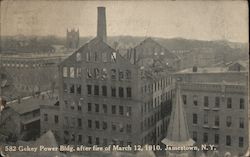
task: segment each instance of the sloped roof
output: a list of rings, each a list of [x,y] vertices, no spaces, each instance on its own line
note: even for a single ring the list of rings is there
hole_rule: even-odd
[[[144,44],[149,42],[150,44],[150,42],[155,44],[159,46],[165,50],[166,53],[167,51],[167,54],[174,58],[179,59],[181,58],[175,54],[171,52],[166,48],[164,47],[160,44],[151,38],[149,37],[147,38],[140,43],[138,43],[140,44],[135,47],[135,48],[139,46]]]
[[[54,99],[50,99],[46,98],[43,99],[39,98],[28,98],[30,99],[21,100],[21,102],[20,103],[16,102],[13,103],[8,105],[7,107],[9,107],[13,109],[15,111],[20,114],[22,114],[36,110],[40,108],[40,105],[53,105],[59,100]]]
[[[190,146],[194,144],[194,141],[190,138],[189,131],[186,118],[185,111],[184,113],[182,98],[180,93],[180,89],[179,85],[177,85],[176,94],[175,98],[176,98],[171,115],[170,121],[168,129],[167,137],[161,141],[163,143],[170,146]]]

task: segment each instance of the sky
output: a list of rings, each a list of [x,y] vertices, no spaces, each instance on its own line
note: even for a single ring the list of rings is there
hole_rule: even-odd
[[[5,0],[1,2],[1,35],[16,35],[20,34],[27,35],[47,35],[66,36],[66,29],[78,28],[80,32],[80,36],[96,36],[97,22],[97,7],[102,6],[106,7],[107,32],[108,36],[116,36],[121,35],[171,38],[178,37],[190,39],[209,40],[226,40],[238,42],[248,42],[248,10],[247,1],[177,1],[149,1],[151,0],[143,1],[125,1],[60,1],[9,1]]]

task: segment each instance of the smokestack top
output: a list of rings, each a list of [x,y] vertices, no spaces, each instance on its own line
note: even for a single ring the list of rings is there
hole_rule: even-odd
[[[106,18],[105,7],[99,7],[97,8],[98,10],[97,28],[97,37],[98,37],[105,42],[107,41],[107,37],[106,26]]]

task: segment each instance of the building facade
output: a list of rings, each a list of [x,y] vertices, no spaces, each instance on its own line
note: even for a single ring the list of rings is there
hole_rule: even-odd
[[[167,65],[155,60],[150,66],[144,66],[121,56],[118,52],[105,43],[106,34],[104,32],[102,37],[98,37],[103,33],[98,33],[100,35],[95,38],[81,47],[59,65],[60,102],[60,120],[61,130],[60,135],[61,143],[69,144],[104,145],[113,144],[126,145],[156,143],[160,143],[161,139],[165,137],[165,134],[171,109],[171,96],[173,87],[171,85],[172,80],[168,71],[165,70]],[[103,7],[98,8],[98,17],[105,17],[103,14]],[[98,31],[107,32],[99,29],[106,29],[106,26],[101,26],[98,23]],[[106,22],[99,22],[105,25]],[[97,20],[100,21],[107,21],[105,20]]]
[[[175,78],[181,81],[181,88],[184,107],[186,111],[190,134],[198,147],[202,144],[214,144],[222,157],[226,152],[230,152],[233,155],[242,155],[247,151],[249,143],[248,112],[248,86],[247,71],[229,71],[228,68],[199,68],[195,67],[192,69],[186,69],[175,74]],[[212,152],[204,152],[208,154]]]

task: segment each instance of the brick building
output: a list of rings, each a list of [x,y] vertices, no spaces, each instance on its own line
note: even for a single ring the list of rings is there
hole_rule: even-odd
[[[181,89],[184,107],[186,111],[190,134],[197,145],[206,144],[215,144],[222,157],[226,152],[230,152],[233,155],[243,155],[247,150],[249,144],[248,111],[248,86],[247,71],[237,70],[239,68],[235,68],[231,67],[209,68],[201,68],[193,67],[193,69],[187,69],[179,72],[174,75],[175,78],[181,81]],[[211,153],[210,151],[205,153]]]
[[[105,15],[100,15],[105,12],[105,8],[99,6],[98,11],[98,18],[103,17],[98,23],[98,33],[96,38],[82,46],[60,64],[59,68],[60,100],[60,118],[61,130],[60,135],[61,139],[61,143],[96,145],[118,144],[121,145],[144,144],[149,143],[155,144],[160,143],[161,139],[165,137],[165,134],[171,109],[171,96],[173,87],[171,85],[172,80],[168,70],[165,70],[168,65],[158,60],[154,60],[151,65],[147,66],[133,62],[123,57],[115,50],[105,43],[106,39],[106,30],[99,29],[106,29],[106,22]],[[101,22],[105,26],[100,25]],[[139,54],[143,57],[143,53]]]

